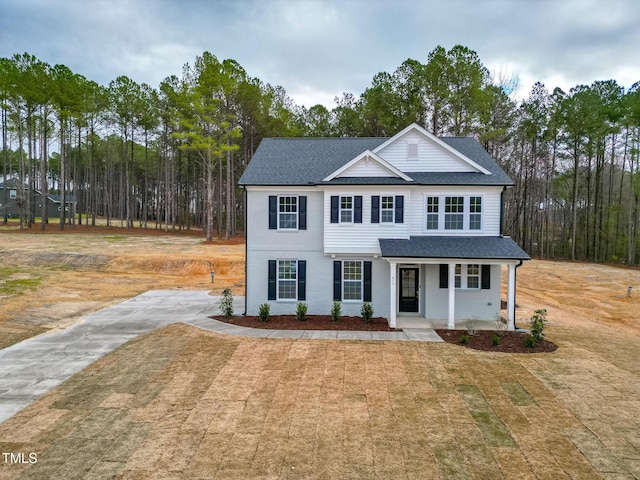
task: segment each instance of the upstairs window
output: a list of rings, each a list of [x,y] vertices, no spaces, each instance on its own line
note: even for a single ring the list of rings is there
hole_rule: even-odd
[[[268,228],[271,230],[282,230],[287,231],[306,230],[307,218],[307,197],[303,195],[270,195],[268,198]]]
[[[424,210],[425,214],[424,223],[424,232],[445,231],[481,231],[483,228],[483,196],[463,196],[431,195],[425,197],[425,203]]]
[[[445,199],[445,217],[444,226],[445,230],[462,230],[464,222],[464,197],[460,196],[451,197],[447,196]]]
[[[380,217],[381,223],[394,223],[394,196],[381,196],[381,215]]]
[[[482,197],[477,196],[473,196],[469,198],[470,205],[469,208],[469,230],[481,230],[482,226],[481,227],[482,221],[481,222],[482,214]]]
[[[9,198],[12,199],[16,199],[17,197],[17,190],[13,189],[12,188],[9,192]]]
[[[297,223],[298,215],[298,198],[295,196],[281,196],[277,199],[279,203],[278,208],[278,229],[290,229],[294,230],[298,227]]]
[[[353,197],[349,196],[341,196],[340,199],[340,211],[339,213],[340,223],[353,223]]]
[[[426,218],[426,230],[438,230],[439,226],[439,197],[431,196],[427,198],[427,202],[426,211],[427,209]]]

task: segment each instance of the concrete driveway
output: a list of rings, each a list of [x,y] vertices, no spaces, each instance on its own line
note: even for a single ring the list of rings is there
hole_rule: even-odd
[[[217,305],[219,297],[209,296],[207,291],[151,291],[90,315],[67,329],[34,337],[4,349],[0,350],[0,422],[4,421],[36,399],[99,358],[138,335],[178,321],[189,322],[218,313]],[[240,303],[241,298],[235,311],[242,311],[244,307]]]
[[[432,329],[420,329],[408,328],[401,332],[373,332],[298,330],[277,330],[255,329],[228,324],[208,318],[219,313],[220,297],[208,295],[207,291],[159,290],[147,292],[131,299],[89,315],[80,322],[64,330],[41,335],[0,350],[0,423],[90,364],[136,336],[173,323],[180,322],[224,334],[243,336],[278,338],[304,338],[366,340],[443,341]],[[234,297],[234,312],[238,314],[244,312],[244,297]]]

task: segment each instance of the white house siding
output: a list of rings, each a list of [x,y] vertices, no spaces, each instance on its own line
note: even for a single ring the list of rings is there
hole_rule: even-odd
[[[345,186],[326,188],[324,196],[324,253],[329,254],[380,254],[379,238],[409,238],[409,220],[411,213],[410,188],[360,187],[353,187]],[[375,195],[404,195],[404,223],[371,223],[371,198]],[[363,200],[362,223],[356,224],[331,223],[331,195],[361,195]]]
[[[501,195],[502,187],[480,186],[435,186],[431,187],[415,187],[411,193],[411,204],[408,210],[410,214],[408,218],[410,235],[451,235],[455,236],[464,235],[477,235],[496,236],[500,234],[500,223]],[[452,232],[444,230],[425,230],[426,222],[426,196],[439,196],[440,195],[481,196],[483,200],[482,207],[482,231],[470,230]],[[408,211],[405,205],[405,218]],[[445,205],[440,205],[441,210]]]
[[[296,314],[297,300],[268,300],[268,260],[289,259],[306,260],[306,297],[304,301],[308,306],[308,314],[329,315],[333,301],[333,262],[337,260],[363,260],[372,262],[372,304],[375,316],[389,317],[389,265],[385,260],[364,256],[350,256],[333,258],[323,255],[321,251],[309,251],[274,250],[267,252],[255,252],[249,251],[247,257],[247,268],[250,275],[247,279],[247,315],[258,315],[259,304],[266,303],[270,304],[270,314]],[[342,314],[359,316],[363,301],[357,301],[349,302],[342,302]]]
[[[303,250],[308,251],[322,251],[323,211],[323,192],[315,188],[271,187],[267,189],[263,187],[248,187],[247,192],[247,249],[251,251],[270,250],[275,248],[293,251]],[[305,195],[307,199],[307,229],[293,231],[269,230],[269,213],[268,208],[270,195]]]
[[[421,135],[414,131],[410,131],[381,150],[376,152],[379,156],[403,172],[476,172],[477,170],[468,163],[458,158],[452,153],[442,148],[427,140]],[[407,143],[417,143],[418,155],[417,159],[407,159]]]
[[[323,253],[323,229],[324,207],[323,192],[315,188],[261,187],[249,187],[247,193],[247,221],[248,227],[246,267],[248,274],[246,280],[247,315],[257,315],[260,303],[269,303],[271,314],[295,314],[297,301],[268,301],[268,260],[306,260],[306,301],[309,314],[329,314],[333,300],[333,261],[345,259],[372,261],[372,303],[376,316],[389,317],[389,266],[387,262],[361,250],[347,256],[337,256],[332,258]],[[289,231],[269,230],[268,225],[268,195],[307,195],[307,230]],[[360,315],[362,302],[343,302],[343,315]],[[370,223],[370,200],[369,198],[368,215],[367,223]],[[363,197],[363,208],[368,202]]]
[[[491,288],[474,290],[457,289],[455,293],[455,322],[467,320],[495,320],[500,313],[501,299],[501,265],[491,265]],[[423,265],[425,276],[423,285],[425,294],[423,316],[429,319],[445,321],[448,317],[448,288],[439,288],[439,265]],[[465,327],[461,323],[456,327]]]

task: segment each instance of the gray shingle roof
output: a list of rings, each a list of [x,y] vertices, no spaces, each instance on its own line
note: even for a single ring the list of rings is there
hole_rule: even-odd
[[[474,237],[446,236],[412,236],[408,239],[379,239],[382,257],[442,258],[491,259],[519,259],[526,260],[530,259],[529,255],[525,252],[509,237],[494,237],[478,236]]]
[[[380,177],[373,179],[341,178],[335,179],[330,182],[322,182],[326,177],[366,150],[373,150],[390,138],[359,138],[265,138],[261,143],[239,181],[239,185],[275,185],[342,184],[411,184],[434,185],[512,185],[513,183],[498,165],[475,139],[464,137],[439,137],[446,143],[491,172],[492,176],[478,173],[424,173],[407,173],[415,182],[407,182],[396,178]]]

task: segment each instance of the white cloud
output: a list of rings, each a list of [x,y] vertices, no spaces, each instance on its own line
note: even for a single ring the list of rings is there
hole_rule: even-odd
[[[366,0],[235,0],[181,0],[23,0],[19,2],[0,0],[0,57],[26,51],[51,64],[61,63],[93,80],[105,84],[122,74],[154,86],[171,74],[181,76],[183,64],[191,62],[206,49],[220,59],[233,58],[250,74],[266,82],[283,86],[296,101],[309,107],[318,102],[333,108],[333,98],[345,91],[359,95],[369,86],[374,75],[382,71],[392,72],[409,57],[425,62],[428,53],[438,45],[449,48],[458,43],[477,51],[483,63],[492,70],[503,68],[520,78],[520,96],[525,97],[535,81],[543,81],[550,91],[557,85],[566,90],[577,84],[612,78],[627,87],[640,79],[640,11],[635,0],[580,0],[550,1],[495,0],[479,2],[474,0],[398,1]]]

